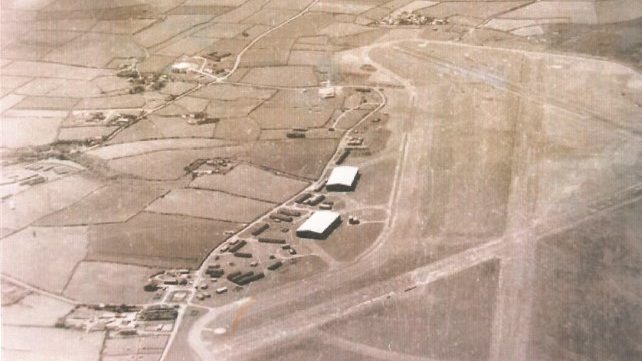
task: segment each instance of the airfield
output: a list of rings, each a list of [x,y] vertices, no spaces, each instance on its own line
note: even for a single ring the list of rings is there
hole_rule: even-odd
[[[2,125],[2,219],[0,227],[2,263],[2,357],[8,360],[175,361],[224,360],[618,360],[641,360],[642,296],[642,65],[640,56],[642,4],[634,0],[580,1],[256,0],[120,0],[116,1],[10,0],[1,2],[0,114]],[[318,211],[333,211],[341,218],[316,239],[296,231]],[[349,189],[335,191],[325,183],[338,167],[358,167],[358,175]]]

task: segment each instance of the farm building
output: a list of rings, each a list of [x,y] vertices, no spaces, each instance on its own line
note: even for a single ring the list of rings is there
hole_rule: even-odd
[[[338,226],[341,220],[340,216],[338,213],[330,211],[318,211],[313,213],[311,217],[306,220],[296,231],[297,236],[304,238],[311,238],[322,239],[327,237],[332,231],[332,230]]]
[[[349,166],[338,166],[333,169],[330,175],[326,184],[326,189],[330,191],[349,191],[354,190],[359,174],[357,167]]]

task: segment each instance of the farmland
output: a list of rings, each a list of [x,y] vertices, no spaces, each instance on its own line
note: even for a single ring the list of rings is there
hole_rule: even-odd
[[[31,0],[0,3],[1,206],[2,358],[7,360],[188,361],[221,360],[595,360],[624,361],[640,358],[640,203],[642,170],[641,2],[633,0],[586,1],[360,0]]]

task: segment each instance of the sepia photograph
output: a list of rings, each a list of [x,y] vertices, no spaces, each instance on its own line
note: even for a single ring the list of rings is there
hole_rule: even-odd
[[[642,361],[642,0],[0,0],[0,361]]]

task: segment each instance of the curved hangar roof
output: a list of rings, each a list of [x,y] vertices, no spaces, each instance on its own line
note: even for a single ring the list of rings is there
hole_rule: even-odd
[[[312,214],[312,216],[305,221],[297,230],[297,234],[316,234],[320,235],[323,234],[330,228],[339,220],[340,216],[338,213],[331,211],[317,211]]]
[[[332,187],[337,186],[349,188],[353,186],[355,182],[359,170],[357,167],[349,166],[338,166],[333,169],[327,181],[326,186]]]

